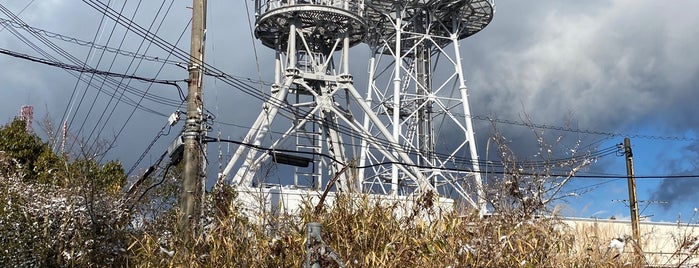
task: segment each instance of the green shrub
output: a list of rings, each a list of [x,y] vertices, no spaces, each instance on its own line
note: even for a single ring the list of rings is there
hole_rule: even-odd
[[[11,122],[4,126],[0,127],[0,151],[4,151],[7,156],[17,161],[21,173],[24,174],[24,179],[28,181],[36,181],[37,177],[37,173],[35,170],[36,162],[39,157],[44,151],[49,150],[47,144],[42,142],[40,138],[34,134],[26,132],[26,124],[24,120],[17,118]]]

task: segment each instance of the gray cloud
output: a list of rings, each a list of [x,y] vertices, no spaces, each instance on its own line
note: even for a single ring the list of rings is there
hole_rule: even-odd
[[[509,1],[498,1],[498,12],[494,21],[479,37],[464,42],[473,53],[467,55],[469,68],[473,112],[504,118],[517,118],[526,113],[536,122],[563,124],[571,117],[575,126],[584,129],[634,133],[640,129],[655,130],[657,135],[682,136],[688,133],[696,134],[699,127],[695,114],[698,91],[699,54],[693,52],[699,37],[699,19],[692,13],[699,8],[699,3],[691,1],[678,1],[671,4],[652,1],[608,1],[578,2],[564,1],[560,2],[546,1],[533,4]],[[697,183],[684,180],[665,180],[653,195],[664,200],[675,198],[685,200],[695,195]],[[527,134],[515,134],[523,128],[514,128],[507,135],[518,137]],[[660,173],[670,170],[672,163],[668,163]],[[695,169],[682,171],[696,173]]]

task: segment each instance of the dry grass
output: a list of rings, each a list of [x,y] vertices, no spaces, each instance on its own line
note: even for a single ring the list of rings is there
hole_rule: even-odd
[[[145,234],[134,238],[129,250],[131,266],[176,266],[181,265],[211,267],[302,267],[306,256],[305,224],[311,222],[321,222],[324,242],[339,255],[343,265],[349,267],[603,267],[640,266],[627,254],[615,258],[606,252],[604,246],[609,241],[601,241],[598,237],[607,237],[596,230],[575,230],[565,227],[555,218],[531,217],[507,213],[480,218],[476,213],[461,215],[454,212],[445,214],[438,220],[427,221],[422,217],[396,217],[396,203],[374,202],[365,196],[358,198],[348,195],[339,195],[332,205],[316,212],[314,207],[306,205],[297,216],[268,217],[265,225],[252,224],[240,214],[235,206],[229,206],[227,213],[215,213],[213,221],[204,228],[203,236],[187,252],[177,251],[171,256],[166,253],[178,246],[179,242],[171,238],[178,237],[173,224],[155,234]],[[339,267],[332,259],[322,259],[323,267]],[[587,234],[578,237],[584,241],[574,241],[573,236],[580,233]],[[419,210],[428,211],[425,206]]]

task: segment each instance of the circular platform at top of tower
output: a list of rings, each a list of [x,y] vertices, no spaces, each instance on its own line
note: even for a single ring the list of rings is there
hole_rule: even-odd
[[[256,0],[256,12],[257,18],[255,32],[256,37],[266,46],[274,49],[286,47],[287,39],[292,25],[305,34],[306,41],[315,46],[333,47],[338,38],[342,38],[347,34],[350,42],[350,46],[354,46],[363,40],[366,29],[366,25],[363,19],[363,6],[360,0]],[[298,43],[299,49],[303,49],[303,45]],[[336,49],[342,49],[341,43]],[[323,49],[316,47],[311,49]]]
[[[396,0],[365,0],[366,9],[365,16],[369,24],[368,42],[374,41],[382,35],[385,37],[395,34],[395,29],[392,20],[396,20],[396,14],[399,8],[402,17],[404,28],[409,24],[419,22],[430,28],[417,30],[418,33],[426,33],[432,36],[450,38],[455,34],[458,39],[463,39],[473,35],[484,29],[492,20],[495,9],[494,0],[411,0],[396,2]],[[416,32],[415,28],[408,31]],[[445,46],[448,41],[444,41]]]

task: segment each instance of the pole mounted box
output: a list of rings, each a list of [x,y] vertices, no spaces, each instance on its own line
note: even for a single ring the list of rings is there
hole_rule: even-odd
[[[172,164],[176,164],[180,162],[182,160],[183,156],[184,147],[184,143],[181,135],[180,135],[169,145],[168,150],[168,154],[171,160]]]

